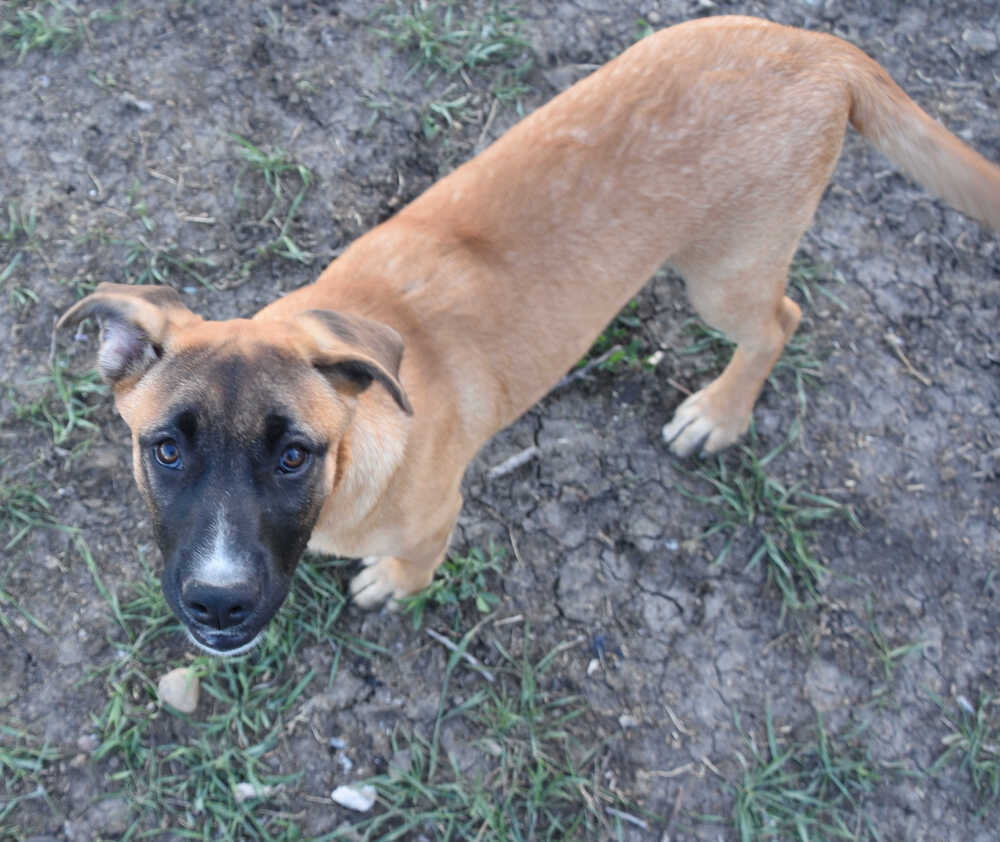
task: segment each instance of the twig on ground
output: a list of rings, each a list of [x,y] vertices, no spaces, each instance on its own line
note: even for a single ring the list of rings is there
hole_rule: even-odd
[[[490,469],[487,473],[488,479],[495,479],[506,475],[518,469],[518,468],[539,456],[541,452],[537,445],[532,445],[507,459]]]
[[[488,670],[473,656],[466,652],[462,652],[462,657],[469,665],[473,669],[481,674],[485,679],[491,683],[495,681],[493,674]],[[430,637],[444,646],[450,651],[455,652],[459,648],[456,644],[446,637],[438,633],[432,629],[428,628],[426,632]]]
[[[902,349],[902,340],[897,336],[891,332],[887,332],[884,337],[888,344],[893,350],[905,368],[906,372],[926,386],[932,386],[933,384],[931,379],[917,370],[915,368],[906,356]]]
[[[598,357],[590,361],[584,366],[566,375],[550,390],[550,394],[578,380],[586,378],[592,370],[608,360],[615,354],[623,351],[622,345],[615,345]]]
[[[672,378],[668,378],[666,381],[668,385],[669,385],[686,396],[690,396],[692,394],[691,390],[686,387]]]
[[[630,814],[608,806],[606,806],[605,811],[610,815],[644,829],[648,828],[647,822],[642,819]]]

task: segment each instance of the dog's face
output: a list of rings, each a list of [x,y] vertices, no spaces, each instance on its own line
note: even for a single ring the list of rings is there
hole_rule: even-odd
[[[324,503],[341,480],[349,462],[347,435],[359,394],[376,380],[387,389],[403,412],[411,411],[397,376],[403,348],[397,333],[383,325],[326,311],[308,311],[289,321],[206,322],[183,307],[172,289],[104,284],[64,315],[60,325],[95,315],[102,323],[98,369],[114,390],[117,407],[132,431],[134,475],[152,515],[155,535],[164,559],[162,580],[165,599],[199,646],[215,654],[235,654],[250,649],[287,594],[295,569]]]

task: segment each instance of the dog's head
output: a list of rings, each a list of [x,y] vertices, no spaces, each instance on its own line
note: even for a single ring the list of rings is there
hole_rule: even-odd
[[[386,389],[401,413],[412,412],[398,375],[403,345],[397,332],[375,321],[313,309],[284,320],[207,321],[185,308],[174,289],[103,284],[62,316],[60,327],[95,316],[101,326],[98,371],[112,388],[118,410],[132,431],[134,476],[152,514],[155,535],[164,559],[163,590],[167,601],[199,646],[216,654],[237,654],[251,647],[288,592],[293,572],[324,504],[343,477],[353,416],[361,393],[373,386]]]

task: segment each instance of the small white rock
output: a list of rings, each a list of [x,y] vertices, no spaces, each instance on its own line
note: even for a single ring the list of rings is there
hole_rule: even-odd
[[[991,55],[998,50],[998,36],[989,30],[981,29],[974,29],[968,28],[963,33],[963,39],[973,52],[984,56]]]
[[[76,744],[78,749],[82,752],[89,754],[94,752],[100,746],[100,741],[95,734],[86,734],[79,737]]]
[[[253,798],[268,798],[277,791],[276,787],[268,785],[256,785],[250,782],[240,782],[233,785],[234,797],[237,803],[242,803],[247,800]]]
[[[347,808],[360,812],[366,812],[372,808],[376,799],[376,791],[373,785],[364,785],[357,787],[346,785],[340,785],[332,792],[331,797],[333,801]]]
[[[184,713],[193,713],[197,707],[199,696],[199,680],[195,672],[189,668],[176,668],[161,677],[158,683],[158,693],[161,701]]]

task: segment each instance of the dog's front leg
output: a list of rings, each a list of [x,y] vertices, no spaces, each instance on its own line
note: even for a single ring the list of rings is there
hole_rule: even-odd
[[[452,513],[439,527],[422,539],[396,556],[374,556],[363,559],[364,568],[350,582],[350,592],[356,604],[364,609],[373,608],[389,599],[397,600],[415,594],[430,584],[436,569],[444,560],[462,502],[460,496],[457,503],[447,509]]]

